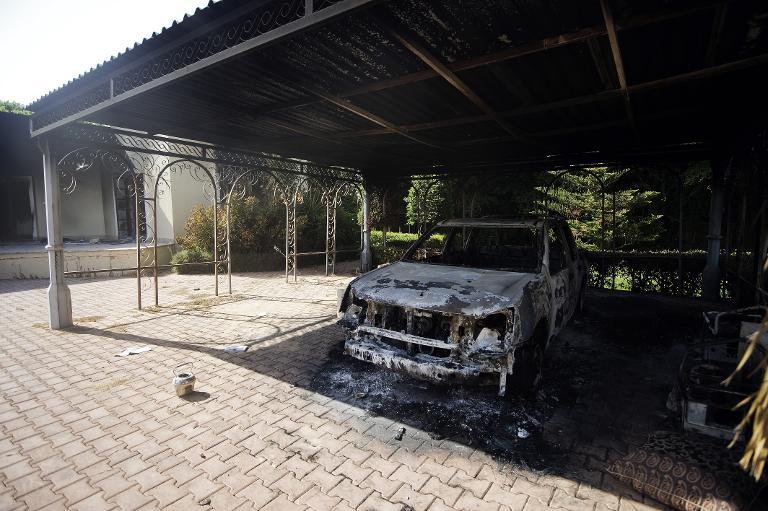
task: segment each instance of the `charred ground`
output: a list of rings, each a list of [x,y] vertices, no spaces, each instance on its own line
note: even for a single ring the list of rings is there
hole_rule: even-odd
[[[443,386],[421,381],[344,356],[342,339],[311,383],[312,390],[403,424],[410,427],[426,431],[431,438],[451,440],[490,454],[501,462],[546,473],[566,473],[597,470],[610,459],[626,451],[631,444],[642,443],[651,431],[677,428],[677,422],[666,410],[665,403],[686,345],[697,338],[700,331],[700,312],[708,307],[695,301],[612,293],[591,292],[584,314],[576,317],[547,350],[542,390],[534,397],[513,396],[505,400],[496,397],[496,387]]]

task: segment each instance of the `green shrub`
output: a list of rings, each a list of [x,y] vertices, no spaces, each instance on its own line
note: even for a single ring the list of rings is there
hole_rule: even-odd
[[[181,250],[172,256],[171,261],[172,264],[183,264],[208,262],[213,260],[212,252],[195,248],[190,248]],[[213,265],[209,264],[194,264],[196,265],[178,266],[172,268],[172,272],[179,274],[190,274],[213,273]]]
[[[285,259],[272,248],[276,246],[283,252],[285,245],[285,205],[266,195],[233,199],[230,208],[230,244],[233,272],[277,270],[284,268]],[[297,207],[296,224],[299,252],[319,251],[325,249],[326,209],[324,205],[311,201]],[[200,205],[192,209],[185,226],[185,234],[177,238],[177,244],[182,248],[213,253],[213,207]],[[358,246],[360,237],[359,225],[355,224],[355,214],[340,206],[337,210],[336,223],[336,243],[339,250]],[[299,267],[324,264],[324,256],[307,256],[299,258]],[[226,212],[223,207],[219,213],[219,239],[223,240],[226,227]],[[339,254],[336,259],[342,261],[348,254]],[[213,271],[211,266],[206,271]]]
[[[410,246],[418,240],[419,235],[414,233],[390,232],[387,233],[387,244],[384,248],[382,231],[375,230],[371,230],[371,246],[373,257],[373,262],[375,266],[381,264],[394,262],[401,259]],[[433,234],[426,243],[426,246],[432,248],[442,248],[445,238],[444,234]]]

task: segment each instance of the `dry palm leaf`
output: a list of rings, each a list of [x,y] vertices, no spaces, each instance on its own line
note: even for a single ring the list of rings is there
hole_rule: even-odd
[[[736,408],[749,407],[736,429],[736,433],[729,447],[733,446],[736,441],[747,426],[752,425],[751,434],[740,462],[741,467],[750,473],[754,479],[758,480],[762,477],[768,457],[768,369],[768,355],[755,370],[763,370],[763,375],[761,384],[757,391],[743,400]],[[735,371],[723,384],[728,385],[735,375],[743,369],[749,359],[755,351],[760,339],[768,330],[768,311],[757,330],[748,339],[748,345]],[[768,272],[768,258],[763,268]]]

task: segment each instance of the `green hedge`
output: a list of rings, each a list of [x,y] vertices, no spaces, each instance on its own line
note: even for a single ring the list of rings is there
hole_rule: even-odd
[[[386,249],[383,244],[383,231],[371,230],[371,246],[374,266],[382,264],[394,262],[402,258],[407,249],[418,239],[418,234],[395,232],[387,232],[387,244]]]
[[[194,247],[181,250],[172,256],[171,260],[171,264],[184,264],[208,262],[214,260],[211,252]],[[179,266],[173,267],[172,272],[179,274],[190,274],[213,273],[213,265],[208,264],[198,264],[200,265]]]

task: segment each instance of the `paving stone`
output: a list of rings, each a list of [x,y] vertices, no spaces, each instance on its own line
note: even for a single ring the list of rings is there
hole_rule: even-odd
[[[185,490],[175,486],[171,480],[166,480],[166,481],[145,491],[147,495],[153,497],[158,503],[161,508],[173,503],[185,497],[189,493]]]
[[[255,481],[254,483],[250,484],[235,495],[244,498],[256,508],[261,508],[276,497],[277,494],[261,484]]]
[[[64,496],[69,506],[81,501],[98,492],[99,491],[91,486],[86,479],[81,479],[76,482],[62,488],[56,490],[56,493]]]
[[[368,490],[357,487],[350,481],[344,478],[340,483],[330,490],[329,494],[333,496],[337,496],[342,498],[355,508],[361,504],[372,492],[372,490]]]
[[[105,316],[84,330],[54,332],[30,325],[46,322],[45,283],[30,281],[0,281],[0,433],[0,509],[162,509],[203,509],[197,497],[211,498],[210,509],[286,509],[294,506],[319,510],[382,509],[505,509],[535,511],[577,506],[598,511],[646,511],[659,508],[602,477],[602,464],[619,450],[625,452],[630,435],[591,439],[577,435],[581,423],[593,425],[607,417],[606,405],[581,398],[565,421],[549,421],[564,432],[553,437],[567,453],[567,471],[538,477],[520,468],[512,471],[492,460],[487,453],[454,441],[430,439],[428,433],[409,426],[402,442],[391,442],[399,423],[385,416],[368,417],[363,409],[307,389],[307,384],[343,335],[335,323],[336,288],[344,285],[348,277],[311,277],[329,285],[315,285],[308,280],[287,286],[279,272],[232,276],[243,296],[227,304],[193,288],[207,289],[209,275],[161,276],[163,305],[211,298],[204,306],[184,305],[184,315],[165,307],[153,312],[130,310],[136,283],[131,279],[79,279],[70,286],[78,314]],[[191,361],[199,376],[198,388],[211,394],[208,400],[192,403],[178,399],[170,388],[167,367]],[[152,353],[116,360],[114,353],[149,336],[156,340]],[[261,337],[266,338],[243,354],[223,354],[219,347]],[[650,423],[629,431],[639,437]],[[327,322],[316,323],[321,314],[327,314]]]
[[[358,511],[403,511],[403,503],[391,502],[375,492],[374,492],[358,507]]]
[[[13,499],[17,502],[22,503],[31,511],[34,511],[53,504],[62,504],[64,500],[64,496],[58,493],[53,492],[50,487],[46,486],[38,489],[23,496]]]
[[[435,477],[431,477],[424,485],[422,485],[419,491],[423,493],[429,493],[441,499],[445,503],[452,506],[458,499],[464,491],[463,488],[451,486],[442,482]]]
[[[590,500],[585,500],[569,495],[561,490],[557,489],[549,503],[550,507],[566,509],[570,511],[593,511],[595,507],[595,502]]]
[[[43,476],[46,479],[51,482],[54,490],[56,491],[73,483],[85,478],[85,476],[75,471],[73,467],[67,466],[59,470]]]
[[[211,509],[216,510],[233,510],[238,508],[238,507],[247,501],[243,498],[237,497],[225,488],[223,488],[209,497],[211,501]]]
[[[109,503],[99,494],[94,494],[87,498],[74,504],[70,505],[70,509],[74,511],[105,511],[116,508],[115,506]]]
[[[506,509],[513,511],[519,511],[524,508],[529,496],[525,494],[514,493],[508,489],[502,488],[499,484],[493,483],[484,497],[484,500],[495,502],[502,505]]]
[[[302,511],[306,509],[306,506],[294,503],[288,500],[285,495],[280,495],[274,500],[262,508],[265,511]]]
[[[435,499],[433,495],[415,491],[407,484],[403,484],[389,500],[393,502],[398,502],[407,505],[415,511],[423,511],[429,508],[432,503]]]
[[[487,502],[477,498],[478,497],[473,496],[471,492],[465,491],[455,503],[455,509],[463,511],[496,511],[499,509],[499,505],[493,502]]]
[[[331,497],[323,493],[321,489],[315,487],[310,490],[299,497],[296,501],[297,504],[304,505],[316,511],[331,511],[337,509],[337,506],[343,501],[338,497]]]
[[[311,482],[301,480],[288,473],[271,485],[270,488],[274,490],[278,490],[287,496],[289,500],[294,501],[313,487]]]
[[[108,500],[115,503],[117,507],[126,511],[134,511],[143,507],[151,504],[157,507],[158,503],[151,497],[142,493],[136,485],[119,493]]]
[[[369,476],[358,485],[362,488],[369,488],[375,490],[384,497],[387,498],[396,492],[403,483],[399,481],[387,479],[377,472],[373,471],[368,475]]]

